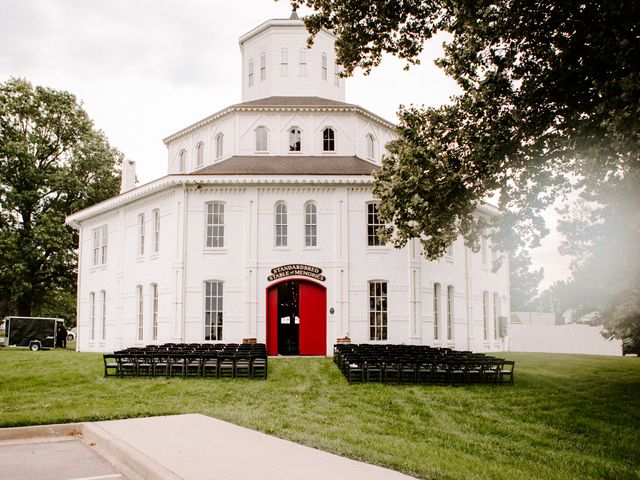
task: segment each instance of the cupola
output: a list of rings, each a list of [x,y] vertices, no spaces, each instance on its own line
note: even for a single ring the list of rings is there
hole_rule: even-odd
[[[294,10],[289,18],[268,20],[242,36],[239,40],[242,58],[242,102],[275,96],[318,97],[339,101],[345,101],[345,79],[340,77],[340,69],[336,63],[334,50],[335,36],[329,31],[323,29],[315,36],[313,46],[308,49],[307,42],[309,35],[304,23]]]

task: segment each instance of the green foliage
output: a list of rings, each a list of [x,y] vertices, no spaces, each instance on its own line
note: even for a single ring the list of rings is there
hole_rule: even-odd
[[[28,315],[35,313],[56,313],[67,318],[73,315],[73,310],[67,311],[75,294],[77,234],[64,223],[66,215],[110,197],[118,192],[119,174],[116,170],[122,156],[118,151],[110,147],[103,133],[95,129],[91,120],[72,94],[32,85],[24,79],[12,79],[0,85],[0,288],[3,293],[2,314],[13,313]]]
[[[527,250],[522,250],[516,254],[512,255],[509,263],[510,271],[511,294],[510,303],[512,311],[529,311],[534,309],[534,301],[538,294],[538,286],[543,277],[543,269],[531,270],[532,261]]]
[[[458,387],[371,384],[349,385],[330,359],[269,359],[269,380],[225,379],[102,378],[102,355],[66,351],[34,352],[0,349],[0,415],[0,427],[100,420],[197,412],[327,451],[398,470],[423,479],[592,479],[637,478],[640,458],[638,402],[640,361],[636,358],[541,354],[507,354],[516,361],[515,386],[482,385]]]
[[[451,104],[438,108],[400,107],[399,138],[389,147],[390,154],[377,178],[376,194],[382,199],[381,217],[392,224],[390,229],[396,245],[403,245],[411,237],[420,237],[430,258],[440,257],[450,240],[461,233],[476,248],[479,228],[473,207],[498,190],[503,214],[501,231],[495,233],[494,241],[504,249],[514,250],[519,242],[534,245],[546,231],[539,213],[572,188],[572,182],[593,193],[603,184],[625,183],[639,167],[640,135],[640,48],[637,27],[640,16],[640,3],[633,1],[598,0],[594,2],[538,0],[520,2],[491,0],[476,2],[437,0],[357,2],[350,0],[291,0],[292,6],[307,5],[316,11],[304,20],[313,35],[321,28],[333,29],[337,36],[337,57],[348,75],[358,66],[368,72],[388,52],[415,63],[425,41],[441,30],[452,35],[438,64],[458,82],[464,94],[453,98]]]

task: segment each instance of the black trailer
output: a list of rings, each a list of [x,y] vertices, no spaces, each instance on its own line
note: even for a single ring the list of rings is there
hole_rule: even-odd
[[[64,324],[64,320],[59,318],[31,317],[25,317],[11,316],[5,318],[5,346],[27,347],[34,351],[55,348],[56,344],[56,337],[58,330],[58,325]]]

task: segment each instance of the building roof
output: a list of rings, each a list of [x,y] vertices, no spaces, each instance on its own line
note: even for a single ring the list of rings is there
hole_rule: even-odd
[[[315,156],[289,155],[291,156],[233,156],[226,160],[204,167],[189,174],[190,175],[370,175],[374,171],[380,170],[378,166],[370,162],[354,156],[335,156],[331,155]]]
[[[349,108],[356,107],[356,105],[325,98],[314,96],[272,96],[270,97],[262,98],[233,105],[229,108],[261,107],[265,108],[274,107],[344,107]]]
[[[322,111],[353,112],[358,113],[383,125],[387,128],[394,129],[396,125],[369,111],[356,105],[315,96],[273,96],[245,102],[232,105],[209,116],[163,139],[165,144],[206,125],[224,116],[233,112],[249,112],[254,111],[261,112],[268,111],[272,112],[295,111]]]

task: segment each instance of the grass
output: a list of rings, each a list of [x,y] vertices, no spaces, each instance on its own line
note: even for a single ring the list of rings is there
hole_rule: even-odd
[[[434,387],[430,386],[349,385],[330,359],[270,359],[269,381],[238,379],[175,379],[103,378],[102,355],[66,351],[34,352],[0,348],[0,427],[98,420],[184,413],[201,413],[327,451],[398,470],[424,479],[640,479],[640,358],[536,354],[507,354],[516,361],[515,386]]]

